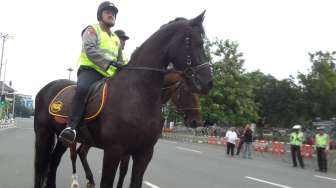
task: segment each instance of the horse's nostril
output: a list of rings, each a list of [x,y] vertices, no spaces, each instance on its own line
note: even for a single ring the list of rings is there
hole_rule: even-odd
[[[213,86],[213,83],[214,82],[210,81],[208,83],[208,87],[210,90]]]

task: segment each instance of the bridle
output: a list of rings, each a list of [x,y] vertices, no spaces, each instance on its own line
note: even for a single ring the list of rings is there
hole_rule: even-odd
[[[181,86],[185,83],[183,82],[181,82],[176,89],[177,93],[177,106],[176,110],[177,112],[184,113],[186,115],[184,112],[184,111],[191,110],[189,111],[194,110],[199,110],[202,108],[198,107],[199,108],[192,107],[188,107],[182,108],[181,105],[179,105],[181,102],[182,97],[183,93],[183,89],[185,89]]]
[[[179,74],[183,77],[184,77],[188,78],[192,80],[195,79],[199,80],[200,79],[196,76],[199,71],[210,66],[210,64],[208,63],[204,63],[196,66],[192,66],[191,45],[191,41],[190,36],[186,36],[184,40],[185,46],[187,52],[186,57],[186,63],[187,67],[183,70],[182,71],[171,69],[163,69],[147,67],[132,67],[124,66],[126,67],[121,67],[121,70],[139,70],[152,71],[161,73],[165,74],[170,73],[175,73]]]
[[[180,104],[181,102],[182,96],[182,92],[183,88],[182,86],[184,83],[184,81],[180,80],[177,81],[165,87],[161,88],[163,90],[169,89],[173,87],[174,87],[174,90],[171,92],[177,92],[177,105],[175,110],[176,112],[184,115],[185,117],[186,115],[187,114],[183,111],[192,110],[200,110],[201,108],[190,107],[182,108]]]

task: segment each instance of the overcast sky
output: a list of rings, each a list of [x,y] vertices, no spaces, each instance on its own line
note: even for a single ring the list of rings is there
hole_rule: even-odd
[[[243,53],[246,61],[244,67],[247,71],[260,70],[267,74],[271,74],[279,79],[287,78],[291,75],[296,76],[298,71],[305,73],[311,66],[307,53],[321,50],[336,51],[336,1],[332,0],[204,0],[115,0],[114,2],[119,11],[114,29],[123,29],[131,38],[126,45],[126,51],[128,55],[163,24],[177,17],[183,17],[190,18],[194,17],[206,9],[206,17],[204,21],[207,36],[211,39],[217,37],[221,39],[230,39],[239,43],[239,51]],[[83,28],[89,24],[96,23],[96,9],[103,0],[59,0],[55,1],[47,0],[0,0],[0,32],[11,34],[14,38],[6,42],[5,49],[4,63],[8,61],[6,77],[6,82],[13,81],[13,86],[18,92],[35,96],[39,89],[52,80],[63,78],[68,78],[69,73],[66,68],[71,67],[75,69],[81,48],[81,39],[80,34]],[[76,80],[75,70],[72,74],[71,79]]]

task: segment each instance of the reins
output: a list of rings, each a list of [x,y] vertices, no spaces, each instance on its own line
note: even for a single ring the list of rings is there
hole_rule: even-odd
[[[120,68],[120,70],[142,70],[158,72],[165,74],[170,73],[177,73],[181,75],[181,76],[191,74],[193,76],[192,74],[194,74],[199,71],[211,65],[208,63],[204,63],[200,65],[198,65],[194,67],[189,66],[182,71],[171,69],[167,70],[163,69],[148,67],[131,67],[125,66]]]

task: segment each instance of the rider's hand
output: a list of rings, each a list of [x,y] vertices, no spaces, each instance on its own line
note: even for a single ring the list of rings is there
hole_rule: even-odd
[[[119,69],[120,68],[123,66],[123,63],[119,61],[112,61],[111,60],[110,65],[115,67]]]

